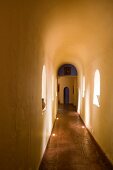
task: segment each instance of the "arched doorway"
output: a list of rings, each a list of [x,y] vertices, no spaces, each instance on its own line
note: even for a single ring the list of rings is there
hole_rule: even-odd
[[[78,74],[77,70],[75,66],[71,64],[65,64],[61,66],[60,66],[58,70],[57,86],[57,90],[58,102],[58,107],[62,107],[63,105],[63,104],[72,106],[73,105],[76,109],[78,105],[78,85],[77,87],[78,81]]]
[[[70,88],[66,87],[64,89],[64,104],[69,104],[69,89]]]

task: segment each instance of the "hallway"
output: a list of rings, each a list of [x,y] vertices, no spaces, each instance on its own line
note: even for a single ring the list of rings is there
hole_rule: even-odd
[[[113,0],[39,0],[1,0],[0,3],[0,170],[38,170],[42,160],[41,170],[67,170],[80,169],[96,170],[101,169],[108,170],[112,169],[104,159],[93,142],[95,140],[98,144],[113,166],[113,75]],[[76,105],[77,114],[69,108],[69,112],[64,108],[58,109],[58,104],[65,104],[63,103]],[[87,130],[92,134],[90,136]],[[56,134],[51,136],[52,132]],[[59,119],[55,119],[57,115]],[[87,131],[83,126],[86,126]],[[50,138],[49,145],[47,144]],[[84,124],[80,121],[83,120]]]
[[[60,105],[54,127],[47,148],[40,166],[39,170],[112,170],[113,168],[100,149],[97,145],[94,140],[85,127],[78,113],[74,111],[75,109],[72,105],[64,106],[65,105]]]

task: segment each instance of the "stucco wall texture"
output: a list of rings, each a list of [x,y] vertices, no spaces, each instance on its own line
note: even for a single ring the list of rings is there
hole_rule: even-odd
[[[113,161],[113,95],[112,91],[113,87],[113,81],[112,77],[113,71],[113,50],[112,46],[113,38],[113,2],[109,0],[87,1],[79,0],[59,1],[43,0],[39,1],[33,0],[28,1],[24,0],[10,1],[6,0],[0,2],[0,170],[37,170],[44,152],[55,118],[57,106],[57,71],[60,65],[67,63],[72,64],[78,69],[79,111],[85,123],[98,143],[113,164]],[[100,107],[93,106],[94,74],[97,68],[100,72],[100,82],[101,86],[100,93]],[[42,111],[41,95],[42,91],[42,70],[44,64],[46,66],[47,74],[47,107],[44,113]],[[86,79],[85,92],[85,97],[82,99],[82,80],[84,75]],[[52,92],[51,88],[52,76],[54,76],[54,101],[52,98]]]

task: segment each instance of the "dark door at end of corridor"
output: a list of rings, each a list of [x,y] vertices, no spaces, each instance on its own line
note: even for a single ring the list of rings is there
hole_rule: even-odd
[[[64,104],[69,104],[69,89],[70,88],[66,87],[64,89]]]

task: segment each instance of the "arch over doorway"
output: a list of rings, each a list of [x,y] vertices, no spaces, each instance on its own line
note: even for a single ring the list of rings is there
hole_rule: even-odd
[[[78,72],[77,74],[77,70],[74,65],[70,64],[64,64],[61,66],[60,67],[58,70],[58,76],[77,76]]]
[[[70,88],[66,87],[64,89],[64,104],[69,104],[69,89]]]

